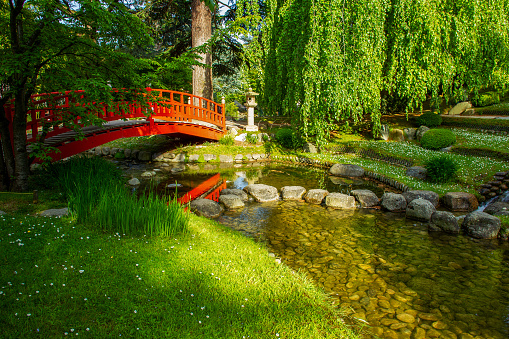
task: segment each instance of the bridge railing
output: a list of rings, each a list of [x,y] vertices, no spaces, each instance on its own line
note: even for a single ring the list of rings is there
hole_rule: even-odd
[[[211,100],[181,92],[147,88],[148,95],[156,100],[149,100],[148,106],[122,101],[113,102],[109,104],[101,103],[84,103],[85,91],[68,91],[64,93],[57,92],[32,95],[28,104],[30,108],[27,113],[27,142],[34,142],[46,125],[46,139],[53,136],[72,130],[66,126],[63,121],[84,127],[85,125],[84,117],[88,115],[78,113],[85,111],[92,113],[92,118],[98,118],[106,122],[123,119],[146,118],[152,125],[155,119],[178,122],[192,123],[198,121],[208,123],[221,130],[225,131],[225,106]],[[5,106],[7,117],[11,123],[11,138],[12,136],[12,120],[14,113],[14,102]],[[118,94],[124,94],[121,90]]]

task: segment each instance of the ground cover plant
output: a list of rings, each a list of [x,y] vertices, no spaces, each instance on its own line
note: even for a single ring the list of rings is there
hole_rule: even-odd
[[[340,316],[323,294],[305,277],[274,261],[262,246],[239,234],[208,220],[192,216],[188,234],[171,237],[127,236],[102,232],[66,219],[23,216],[0,216],[0,324],[3,336],[12,338],[77,336],[89,338],[126,337],[181,338],[356,338],[355,334],[343,325]]]

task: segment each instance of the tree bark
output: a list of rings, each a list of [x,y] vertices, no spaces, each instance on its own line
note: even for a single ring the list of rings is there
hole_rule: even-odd
[[[211,38],[212,30],[212,14],[208,7],[200,0],[192,0],[192,47],[194,48],[203,45]],[[212,57],[211,53],[200,53],[201,60],[197,60],[210,67],[193,66],[193,94],[199,96],[204,97],[211,100],[213,95],[212,76]]]
[[[13,140],[14,152],[15,168],[13,189],[17,191],[28,191],[28,180],[30,168],[29,163],[28,154],[26,146],[26,128],[27,104],[26,100],[27,94],[25,90],[21,90],[16,93],[15,103],[16,102],[13,120]]]
[[[9,127],[10,122],[7,118],[7,116],[4,105],[8,100],[4,100],[0,102],[0,108],[2,113],[0,115],[0,138],[1,136],[0,144],[1,148],[0,153],[2,159],[0,163],[2,174],[2,180],[9,189],[11,184],[10,182],[11,178],[13,178],[15,174],[15,166],[14,155],[11,140],[11,133]]]

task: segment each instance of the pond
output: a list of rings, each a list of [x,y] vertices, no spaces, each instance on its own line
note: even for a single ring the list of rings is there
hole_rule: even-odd
[[[268,249],[294,270],[301,271],[326,291],[348,316],[346,320],[350,323],[365,325],[363,338],[509,338],[509,244],[498,240],[477,240],[467,237],[428,232],[426,224],[404,219],[404,214],[388,213],[373,209],[334,210],[302,202],[280,201],[269,203],[248,202],[243,210],[228,211],[218,218],[219,222],[266,244]],[[371,182],[329,177],[324,170],[277,165],[260,167],[244,167],[224,169],[221,174],[231,188],[241,188],[248,184],[263,183],[279,188],[289,185],[299,185],[308,189],[323,188],[333,192],[346,192],[359,188],[370,189],[380,197],[388,189]],[[173,182],[181,183],[183,189],[218,172],[211,168],[207,170],[195,168],[195,172],[184,172],[160,176],[158,188],[164,187]]]

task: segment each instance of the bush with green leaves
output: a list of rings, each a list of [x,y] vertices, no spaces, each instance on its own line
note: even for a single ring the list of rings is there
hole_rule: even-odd
[[[430,160],[425,163],[425,167],[427,171],[427,180],[433,183],[445,183],[454,179],[458,170],[458,166],[451,157],[446,155],[441,156],[437,157]]]
[[[229,134],[227,134],[225,135],[219,139],[219,144],[227,146],[233,146],[235,141],[233,136]]]
[[[231,103],[226,104],[226,115],[235,119],[239,117],[238,107],[237,106],[234,102],[229,102]]]
[[[257,144],[258,140],[258,134],[254,133],[247,133],[246,138],[246,142],[247,142],[251,144]]]
[[[425,133],[422,137],[421,142],[421,146],[426,149],[437,150],[453,145],[456,141],[456,137],[452,131],[447,129],[431,129]]]
[[[425,126],[430,128],[434,128],[440,126],[442,123],[442,119],[441,115],[433,112],[426,112],[416,118],[416,122],[419,127],[421,126]]]
[[[482,94],[479,94],[473,98],[473,103],[475,107],[483,107],[492,105],[500,103],[500,96],[498,92],[493,91],[491,92],[486,92]]]
[[[277,131],[275,137],[276,142],[285,148],[290,149],[294,149],[298,147],[302,143],[300,139],[291,128],[284,128]]]

